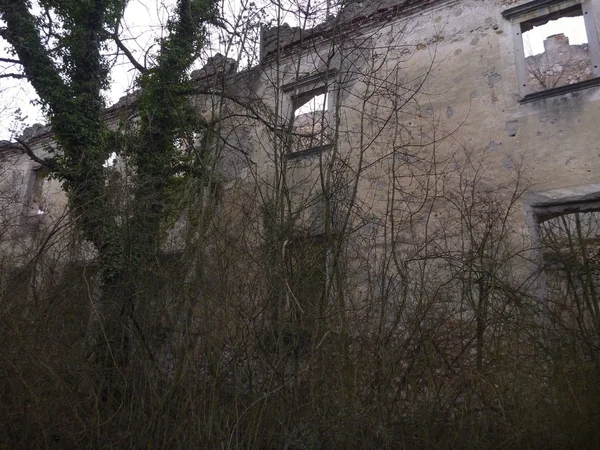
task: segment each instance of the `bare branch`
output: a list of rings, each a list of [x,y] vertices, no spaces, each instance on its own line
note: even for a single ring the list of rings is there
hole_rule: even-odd
[[[147,68],[145,67],[136,60],[133,55],[116,34],[113,37],[113,38],[118,47],[125,55],[133,66],[141,72],[144,73],[147,71]]]
[[[45,167],[50,168],[51,166],[50,162],[46,159],[42,159],[37,156],[33,151],[29,145],[23,140],[19,138],[15,138],[15,139],[23,148],[25,153],[35,162]]]
[[[13,64],[22,64],[20,60],[9,58],[0,58],[0,62],[8,63]]]
[[[0,74],[0,78],[8,78],[19,79],[23,79],[27,78],[27,76],[23,74],[13,73],[7,73],[3,74]]]

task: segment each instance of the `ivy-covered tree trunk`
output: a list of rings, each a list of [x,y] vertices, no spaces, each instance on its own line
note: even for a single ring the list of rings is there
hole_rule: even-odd
[[[138,86],[140,90],[136,106],[140,122],[138,127],[128,127],[128,135],[120,139],[118,130],[111,130],[103,117],[102,90],[108,86],[108,66],[102,52],[116,35],[127,0],[40,0],[39,4],[50,13],[42,17],[33,16],[30,2],[20,0],[0,0],[0,16],[7,26],[0,33],[10,44],[21,65],[25,76],[37,92],[53,131],[56,147],[54,154],[44,160],[52,175],[61,181],[68,196],[72,216],[83,235],[96,249],[100,275],[96,359],[107,375],[104,384],[109,386],[108,395],[118,372],[121,376],[129,363],[133,315],[137,296],[137,287],[161,249],[161,226],[164,220],[166,191],[173,178],[175,170],[181,171],[180,156],[176,143],[181,136],[190,135],[203,125],[189,105],[186,93],[190,92],[188,72],[204,40],[206,23],[214,16],[212,0],[178,0],[175,13],[168,25],[168,35],[161,42],[156,65],[147,69],[132,61],[140,71]],[[118,220],[111,214],[106,190],[107,171],[103,164],[114,150],[116,140],[126,143],[124,151],[134,170],[131,189],[134,194],[134,208],[127,212],[128,221]],[[42,30],[51,37],[59,51],[53,52],[42,38]],[[54,27],[49,17],[60,19],[60,27]]]

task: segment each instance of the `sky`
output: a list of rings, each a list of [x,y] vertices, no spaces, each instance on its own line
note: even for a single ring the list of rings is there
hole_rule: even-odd
[[[24,124],[29,125],[36,123],[44,123],[44,118],[38,106],[30,104],[32,100],[36,98],[35,90],[24,80],[1,79],[1,89],[0,93],[4,110],[0,112],[0,139],[10,139],[14,134],[18,134]],[[160,31],[160,24],[164,19],[164,14],[159,14],[162,10],[156,7],[158,3],[156,0],[132,0],[126,11],[124,21],[131,33],[137,39],[128,41],[127,45],[134,52],[139,55],[141,49],[146,48],[156,33]],[[111,72],[112,82],[111,90],[106,95],[108,105],[116,102],[132,84],[135,74],[122,58],[117,58]],[[11,118],[14,108],[19,108],[24,120],[23,124],[15,124]],[[1,56],[10,57],[6,49],[7,45],[4,43]],[[9,68],[5,72],[14,72],[14,68]],[[34,13],[39,13],[39,9],[34,7]]]
[[[213,30],[206,54],[198,62],[195,68],[199,68],[208,55],[218,51],[236,59],[240,46],[239,39],[232,43],[228,38],[238,33],[238,37],[248,32],[256,34],[258,26],[276,18],[275,8],[270,0],[222,0],[221,7],[227,22],[227,31]],[[155,40],[161,36],[169,13],[173,8],[176,0],[130,0],[123,21],[123,40],[138,61],[144,62],[156,47]],[[44,122],[44,118],[38,106],[31,103],[36,97],[35,93],[26,81],[2,78],[0,82],[0,139],[9,139],[19,135],[25,126]],[[544,52],[543,40],[551,35],[563,32],[568,36],[571,44],[579,44],[587,42],[583,16],[558,19],[523,34],[526,56]],[[117,58],[112,57],[111,88],[105,94],[107,106],[117,102],[133,85],[137,72],[128,62],[122,54]],[[302,20],[297,12],[305,7],[306,0],[284,0],[288,3],[285,10],[280,10],[279,20],[297,27]],[[249,25],[247,18],[241,17],[241,12],[245,11],[252,2],[265,12],[262,16],[253,15],[255,26]],[[327,0],[318,0],[318,4],[313,0],[311,4],[324,11]],[[10,57],[5,45],[0,46],[0,56]],[[13,67],[0,67],[0,73],[15,72]],[[15,121],[14,111],[20,109],[21,121]],[[315,26],[314,21],[307,26]]]
[[[306,103],[300,107],[295,110],[295,116],[299,116],[308,113],[316,111],[323,111],[327,100],[327,96],[325,92],[324,94],[317,95],[313,97]]]
[[[583,16],[575,17],[564,17],[557,20],[553,20],[541,26],[536,27],[522,34],[525,53],[525,57],[543,53],[544,49],[543,41],[550,36],[562,33],[568,37],[570,45],[580,45],[588,42]]]
[[[221,6],[227,25],[226,31],[213,29],[205,54],[201,56],[194,68],[200,68],[208,56],[218,51],[236,59],[241,46],[240,39],[244,34],[257,35],[260,24],[266,24],[277,19],[275,3],[271,0],[221,0]],[[155,40],[163,34],[169,12],[173,10],[176,0],[130,0],[124,15],[122,40],[138,61],[143,62],[156,48]],[[23,128],[32,124],[45,122],[39,107],[31,103],[36,97],[35,92],[25,80],[0,78],[0,140],[9,140],[21,134]],[[137,72],[122,55],[117,58],[112,57],[111,88],[105,95],[107,105],[114,104],[132,88]],[[294,26],[299,25],[298,10],[304,9],[306,0],[279,0],[286,2],[285,10],[280,10],[279,20]],[[312,0],[311,9],[319,8],[324,10],[327,0]],[[0,57],[12,57],[6,49],[7,44],[0,41]],[[251,17],[242,17],[243,12],[251,10],[251,4],[255,5],[254,11],[259,8],[264,14],[251,13]],[[15,72],[14,67],[0,66],[0,73]],[[14,121],[14,113],[19,108],[22,121]],[[241,61],[241,65],[250,63],[247,59]],[[34,7],[34,12],[39,13],[42,9]],[[314,21],[306,25],[311,27],[315,25]],[[235,36],[233,43],[230,36]]]
[[[126,36],[125,40],[127,48],[143,63],[146,50],[154,44],[154,40],[161,35],[166,21],[169,8],[172,8],[173,0],[130,0],[122,24]],[[0,92],[2,103],[5,107],[0,112],[0,139],[9,139],[18,134],[25,125],[46,122],[38,106],[30,103],[37,97],[32,87],[24,80],[1,79],[0,84],[1,88]],[[115,103],[133,86],[133,82],[137,73],[123,56],[112,58],[113,64],[111,72],[111,89],[105,93],[106,101],[108,105]],[[15,108],[19,108],[24,121],[16,124],[12,117]],[[1,50],[3,56],[10,57],[4,46]],[[34,8],[34,13],[39,13],[39,8]],[[6,71],[13,72],[14,68]]]

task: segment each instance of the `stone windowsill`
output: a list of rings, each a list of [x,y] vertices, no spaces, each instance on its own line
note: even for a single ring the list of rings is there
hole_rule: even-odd
[[[332,148],[333,144],[328,144],[320,146],[313,147],[303,150],[291,153],[286,156],[287,160],[293,160],[305,158],[312,156],[318,155]]]
[[[553,97],[589,88],[600,86],[600,78],[594,78],[592,79],[583,81],[546,90],[528,94],[523,97],[518,101],[522,104],[533,102],[539,100]]]

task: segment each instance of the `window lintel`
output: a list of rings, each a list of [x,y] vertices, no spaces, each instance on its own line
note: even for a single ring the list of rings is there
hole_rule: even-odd
[[[581,2],[574,2],[571,0],[535,0],[530,2],[502,11],[502,17],[508,20],[512,20],[533,13],[540,13],[540,15],[546,15],[552,12],[549,9],[555,6],[560,5],[566,8],[573,5],[579,4]]]
[[[285,156],[288,161],[297,160],[321,154],[333,148],[333,144],[326,144],[324,145],[316,146],[301,150],[290,153]]]
[[[291,82],[286,84],[281,87],[282,91],[286,93],[293,93],[295,90],[297,96],[299,92],[306,91],[314,91],[327,85],[328,81],[336,76],[338,71],[334,68],[328,68],[326,71],[314,73],[304,77],[299,78]]]
[[[539,224],[554,217],[577,212],[588,212],[600,210],[600,184],[587,185],[553,190],[544,192],[530,193],[529,198],[527,202]]]

